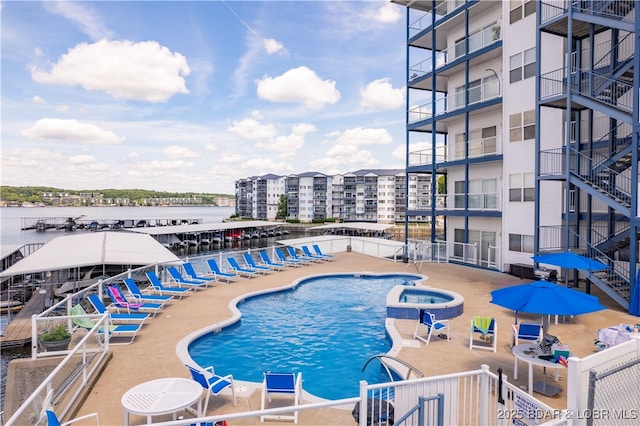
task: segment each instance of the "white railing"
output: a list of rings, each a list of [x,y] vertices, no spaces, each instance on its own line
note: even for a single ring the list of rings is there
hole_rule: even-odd
[[[109,351],[109,336],[102,337],[98,335],[98,330],[108,327],[109,321],[109,315],[91,315],[97,324],[82,337],[80,341],[72,348],[49,375],[30,395],[26,400],[6,422],[6,426],[18,425],[37,424],[40,416],[43,402],[51,392],[51,404],[55,404],[57,413],[61,418],[65,416],[76,401],[87,388],[91,382],[96,380]],[[68,316],[59,316],[54,319],[63,322],[71,322],[72,318]],[[52,354],[61,355],[58,351]]]
[[[445,96],[432,102],[411,108],[408,112],[409,113],[408,120],[409,124],[424,120],[447,113],[452,112],[465,106],[487,101],[500,97],[499,84],[499,80],[491,80],[477,86],[469,87],[463,91]],[[466,103],[468,98],[468,104]]]

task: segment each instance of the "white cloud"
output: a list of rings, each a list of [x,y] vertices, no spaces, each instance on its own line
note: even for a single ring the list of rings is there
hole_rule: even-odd
[[[100,16],[95,13],[85,2],[69,1],[47,1],[42,3],[48,11],[63,16],[77,26],[81,31],[89,36],[93,40],[99,40],[103,38],[110,38],[113,34],[106,26]]]
[[[166,171],[187,170],[194,165],[192,163],[181,160],[163,161],[151,160],[153,161],[138,162],[126,173],[132,176],[144,175],[148,173],[163,175]]]
[[[397,5],[387,2],[384,6],[380,7],[373,16],[373,19],[379,22],[386,23],[392,23],[397,21],[402,18],[401,12],[402,8]]]
[[[234,121],[232,125],[228,127],[228,131],[236,134],[248,140],[259,140],[274,137],[276,133],[275,125],[269,124],[265,125],[254,119],[250,118],[246,118],[240,121]]]
[[[59,105],[54,109],[58,112],[68,112],[70,109],[71,108],[67,105]]]
[[[44,99],[39,96],[35,95],[37,96],[33,96],[32,101],[33,103],[40,104],[45,104],[47,103]]]
[[[384,110],[402,108],[405,104],[405,97],[404,88],[394,89],[390,83],[388,78],[378,79],[371,82],[364,88],[360,92],[361,98],[360,105],[368,109],[379,111]]]
[[[274,39],[263,39],[263,45],[265,49],[266,52],[270,55],[277,53],[285,54],[287,53],[282,43]]]
[[[294,156],[298,150],[304,146],[306,134],[317,131],[317,127],[312,124],[304,123],[294,125],[290,134],[276,137],[275,140],[271,140],[267,142],[260,142],[256,144],[256,147],[269,150],[276,151],[286,154],[285,156],[290,157]]]
[[[28,138],[38,140],[46,140],[97,145],[115,145],[123,143],[125,137],[121,137],[110,131],[101,128],[95,125],[86,123],[81,123],[75,120],[69,120],[44,118],[37,121],[35,125],[28,129],[21,131],[21,135]]]
[[[32,78],[38,83],[66,85],[79,85],[88,90],[103,91],[116,98],[147,101],[152,103],[165,102],[178,93],[185,94],[189,93],[183,76],[189,75],[190,70],[185,57],[179,53],[173,53],[167,48],[154,41],[136,43],[129,41],[109,41],[104,39],[92,44],[80,43],[61,56],[48,72],[37,67],[31,69]]]
[[[296,102],[304,104],[308,109],[318,109],[323,107],[328,104],[335,104],[340,100],[341,96],[339,91],[335,88],[336,84],[333,80],[323,80],[312,70],[304,66],[292,69],[277,77],[271,77],[265,76],[263,79],[256,81],[258,96],[262,99],[268,100],[272,102]]]
[[[290,161],[281,162],[277,162],[270,159],[251,158],[246,161],[245,165],[248,170],[251,170],[251,175],[261,175],[269,173],[284,175],[293,173],[294,169]]]
[[[392,143],[393,138],[387,129],[381,128],[368,128],[356,127],[358,128],[348,129],[342,132],[333,132],[327,135],[329,137],[333,139],[333,143],[337,145],[373,145],[388,144]]]
[[[177,146],[173,145],[175,146],[170,146],[165,148],[160,152],[167,157],[175,159],[182,158],[196,158],[200,156],[198,153],[190,148],[182,146]]]
[[[91,155],[75,155],[68,158],[69,163],[74,164],[83,164],[92,163],[96,161],[95,157]]]

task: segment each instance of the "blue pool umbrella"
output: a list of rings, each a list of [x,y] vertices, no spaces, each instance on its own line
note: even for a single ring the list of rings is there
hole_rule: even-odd
[[[495,290],[491,292],[491,303],[514,310],[517,316],[517,312],[530,313],[544,315],[545,320],[547,315],[579,315],[598,311],[606,309],[599,301],[597,297],[580,292],[576,290],[543,280],[530,283],[510,286]]]
[[[558,266],[565,268],[582,270],[595,271],[610,268],[607,265],[597,260],[569,251],[564,252],[543,254],[531,257],[535,262]]]

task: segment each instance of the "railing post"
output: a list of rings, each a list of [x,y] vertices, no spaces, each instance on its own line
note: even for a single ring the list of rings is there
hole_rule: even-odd
[[[359,411],[359,426],[367,426],[367,414],[368,410],[367,403],[367,398],[368,394],[367,387],[367,382],[364,380],[359,381],[360,410]]]
[[[489,416],[488,418],[489,410],[490,397],[489,388],[489,382],[490,378],[489,373],[489,366],[483,363],[481,366],[482,373],[480,379],[480,402],[478,422],[480,424],[489,424]]]
[[[31,343],[31,357],[34,361],[37,357],[38,346],[37,331],[37,319],[38,315],[37,314],[33,314],[31,318],[32,318],[31,334],[32,334]]]

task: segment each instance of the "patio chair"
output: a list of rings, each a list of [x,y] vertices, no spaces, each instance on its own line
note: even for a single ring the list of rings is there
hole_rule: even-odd
[[[206,396],[201,415],[206,416],[210,396],[212,395],[217,396],[229,386],[231,389],[233,400],[233,405],[236,406],[236,399],[234,382],[232,375],[220,376],[215,374],[214,367],[210,366],[203,369],[184,364],[189,371],[193,380],[194,380],[200,384],[206,392]]]
[[[184,270],[189,277],[194,280],[207,281],[212,281],[216,279],[212,277],[199,276],[193,265],[189,262],[186,262],[182,265]]]
[[[97,293],[88,294],[87,298],[90,303],[97,313],[102,314],[109,313],[110,317],[110,320],[114,321],[131,322],[143,323],[149,317],[149,313],[126,313],[110,312]]]
[[[109,324],[107,332],[110,337],[110,344],[128,344],[132,343],[141,327],[141,324]],[[96,324],[89,316],[81,305],[78,304],[71,307],[69,311],[73,323],[77,328],[84,329],[88,331],[94,328]],[[115,343],[111,341],[111,338],[129,338],[129,341],[121,343]],[[97,336],[99,339],[105,335],[105,327],[101,327],[95,331],[97,331]]]
[[[265,410],[267,400],[272,403],[272,394],[283,394],[293,396],[293,404],[287,401],[287,405],[291,405],[296,406],[300,404],[302,389],[302,380],[301,373],[288,373],[264,372],[264,376],[261,395],[261,410]],[[261,423],[266,419],[289,420],[293,420],[294,424],[298,422],[298,412],[297,410],[291,415],[264,415],[260,416]]]
[[[322,252],[318,244],[313,244],[312,246],[314,250],[314,251],[317,255],[325,257],[331,260],[333,260],[334,256],[330,254],[326,254]]]
[[[303,262],[297,259],[289,258],[286,257],[280,248],[275,248],[274,251],[279,261],[285,264],[292,266],[301,266],[307,264],[307,262]]]
[[[513,337],[512,341],[513,345],[511,346],[518,345],[522,339],[523,340],[530,342],[534,341],[538,344],[542,338],[542,325],[537,323],[521,323],[519,324],[513,324],[512,327]]]
[[[310,250],[308,246],[301,246],[301,250],[303,251],[304,258],[311,260],[315,259],[315,261],[322,262],[329,261],[329,259],[325,257],[313,254]]]
[[[474,316],[471,320],[469,348],[471,350],[475,348],[478,349],[492,350],[493,352],[497,352],[497,324],[496,319],[492,317]]]
[[[286,265],[288,264],[272,261],[271,259],[264,249],[259,252],[262,262],[262,264],[275,269],[280,270],[286,269],[289,266],[294,266],[292,265]]]
[[[226,259],[228,263],[231,268],[236,274],[238,276],[249,278],[251,278],[259,274],[255,271],[245,268],[241,267],[238,263],[235,258],[231,257],[227,257]]]
[[[135,301],[140,302],[149,302],[163,304],[173,299],[172,296],[167,295],[149,294],[143,293],[140,289],[135,282],[134,278],[127,278],[123,280],[128,290],[129,294]]]
[[[438,332],[438,336],[449,341],[450,340],[449,319],[440,320],[436,320],[434,314],[420,308],[419,313],[419,320],[415,328],[413,338],[424,342],[429,345],[433,332]],[[419,328],[421,324],[424,324],[427,330],[427,335],[424,337],[419,335]]]
[[[266,274],[272,272],[273,270],[272,268],[265,266],[256,264],[255,260],[253,258],[250,253],[245,253],[244,252],[243,257],[248,268],[259,273]]]
[[[207,289],[209,281],[196,280],[190,279],[186,279],[181,273],[175,266],[170,266],[165,269],[169,272],[170,276],[179,287],[185,287],[190,288],[194,290],[203,289]]]
[[[52,401],[54,390],[52,389],[48,391],[48,392],[43,401],[42,410],[40,413],[40,418],[37,423],[38,425],[45,416],[47,421],[47,426],[67,426],[82,421],[82,424],[88,424],[87,420],[92,418],[95,420],[90,423],[95,423],[96,426],[99,426],[99,418],[96,412],[80,416],[62,423],[53,409]]]
[[[178,297],[180,299],[192,289],[188,288],[180,287],[165,286],[154,271],[147,271],[145,274],[150,282],[151,287],[161,295],[169,295]]]
[[[209,267],[211,272],[216,280],[224,280],[229,283],[235,281],[237,277],[235,274],[232,274],[222,270],[220,268],[215,260],[216,259],[207,259],[207,263]]]
[[[318,260],[307,259],[297,255],[296,250],[295,248],[291,246],[287,246],[286,248],[287,252],[288,253],[290,258],[307,264],[318,262]]]
[[[144,312],[150,313],[152,317],[163,308],[163,305],[158,303],[153,303],[143,302],[145,303],[132,302],[127,299],[121,289],[116,285],[112,285],[107,288],[107,294],[116,310],[120,313],[120,309],[126,310],[126,312],[131,313],[131,311]]]

